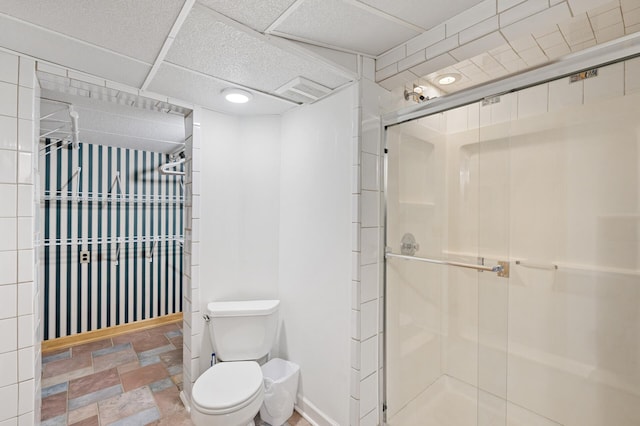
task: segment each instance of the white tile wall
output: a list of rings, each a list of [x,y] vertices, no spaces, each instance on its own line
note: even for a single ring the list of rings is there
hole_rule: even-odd
[[[378,227],[380,222],[379,209],[380,211],[380,193],[377,191],[363,190],[361,194],[362,209],[361,220],[362,227]]]
[[[359,194],[353,195],[352,212],[352,221],[355,227],[354,234],[360,241],[353,243],[353,271],[352,293],[351,387],[350,422],[352,426],[367,424],[378,424],[379,417],[378,390],[379,338],[380,298],[381,232],[382,219],[381,210],[381,129],[380,124],[381,104],[387,100],[378,86],[365,79],[360,82],[359,114],[361,118],[358,129],[354,134],[354,163],[360,164],[360,188],[353,188]],[[430,42],[435,43],[444,37],[444,28],[440,27],[429,33]]]
[[[17,304],[15,303],[17,300],[17,285],[6,285],[4,286],[0,286],[0,300],[5,301],[0,307],[0,319],[10,318],[17,316]],[[6,301],[11,301],[14,303],[6,303]]]
[[[361,342],[361,350],[360,373],[362,377],[366,377],[372,374],[376,371],[378,364],[378,337],[379,336],[375,335]]]
[[[410,40],[406,44],[406,55],[411,55],[416,52],[423,50],[427,47],[431,46],[445,39],[446,37],[445,29],[445,25],[439,25]],[[398,62],[405,57],[404,56],[395,60]]]
[[[460,32],[465,29],[470,27],[495,15],[497,11],[496,6],[496,0],[486,0],[477,5],[457,15],[446,22],[446,33],[447,37]]]
[[[18,82],[18,57],[14,55],[4,52],[0,52],[0,81],[10,83],[16,85]]]
[[[360,394],[360,418],[365,416],[377,408],[378,400],[378,374],[372,374],[361,381]]]
[[[39,374],[40,370],[39,343],[35,341],[35,330],[39,322],[37,301],[40,295],[35,291],[34,275],[33,240],[35,227],[34,220],[33,172],[32,155],[34,151],[36,129],[34,121],[35,99],[39,92],[35,74],[35,64],[33,60],[0,51],[0,200],[0,229],[3,233],[0,246],[0,421],[4,424],[17,424],[26,425],[37,424],[40,388]],[[19,159],[18,148],[24,154]],[[25,185],[17,185],[19,179]],[[19,252],[19,248],[27,249]],[[19,120],[18,115],[25,119]]]
[[[523,2],[518,5],[507,10],[500,14],[500,22],[501,26],[506,26],[526,18],[539,12],[547,8],[548,6],[548,0],[529,0],[524,2]]]
[[[469,28],[460,32],[459,37],[459,43],[464,44],[490,33],[495,31],[499,29],[499,19],[497,15],[496,15]]]
[[[11,351],[0,354],[0,387],[1,387],[17,383],[17,351]]]
[[[380,56],[380,57],[376,62],[376,71],[380,70],[388,66],[405,58],[406,56],[406,45],[402,45]]]
[[[27,347],[29,348],[21,349],[18,353],[18,380],[22,381],[31,379],[35,377],[34,358],[34,347]],[[18,329],[15,326],[14,329]]]
[[[0,150],[0,183],[16,183],[17,171],[16,151],[10,150]]]
[[[16,267],[17,263],[17,251],[0,251],[0,285],[11,284],[15,284],[17,281],[17,271]]]
[[[0,116],[0,149],[4,149],[15,150],[17,146],[17,119],[14,117]]]
[[[26,152],[18,152],[18,183],[25,184],[33,184],[33,172],[32,153]]]
[[[606,42],[640,30],[640,8],[635,0],[586,0],[577,7],[578,1],[560,0],[486,0],[481,3],[455,16],[441,25],[425,32],[377,58],[377,70],[376,81],[388,90],[408,88],[413,84],[432,84],[438,74],[449,72],[448,66],[459,70],[465,67],[466,61],[483,55],[485,63],[477,68],[467,66],[467,70],[481,71],[470,74],[463,72],[463,79],[454,85],[439,88],[448,93],[461,90],[478,84],[545,63],[597,44]]]
[[[34,207],[33,186],[29,185],[17,185],[17,212],[19,217],[33,217],[34,213]],[[12,199],[10,199],[8,204],[13,207]],[[14,187],[9,186],[13,191]]]
[[[378,288],[379,285],[378,264],[362,265],[361,270],[360,297],[359,302],[362,303],[368,302],[376,299],[379,293]]]
[[[3,115],[13,117],[17,117],[17,86],[14,84],[2,82],[0,80],[0,115]]]
[[[33,314],[33,282],[26,282],[18,285],[18,290],[17,315],[22,315]]]
[[[185,253],[183,257],[184,271],[183,330],[184,343],[183,350],[183,380],[184,386],[182,397],[186,404],[190,404],[193,384],[199,376],[202,362],[200,358],[200,342],[202,338],[203,326],[201,319],[199,295],[199,284],[200,276],[199,271],[200,253],[199,249],[200,235],[199,223],[200,217],[200,169],[201,161],[193,159],[200,157],[201,134],[200,129],[200,111],[197,107],[191,114],[185,117],[186,155],[185,167],[187,171],[185,178],[185,188],[189,188],[185,193],[185,214],[186,220],[184,249]]]
[[[12,351],[15,351],[16,346],[17,342],[17,318],[15,317],[0,320],[0,353],[4,353]]]
[[[373,409],[370,413],[363,417],[360,421],[360,425],[363,426],[377,426],[378,424],[378,416],[376,411],[374,410]]]
[[[14,384],[8,385],[0,386],[0,422],[17,416],[18,408],[18,384],[14,382]],[[2,370],[3,366],[0,366],[0,375]],[[2,357],[0,354],[0,360]]]
[[[0,203],[0,217],[15,217],[16,211],[16,195],[17,187],[14,185],[0,184],[0,200],[2,200],[2,203]]]

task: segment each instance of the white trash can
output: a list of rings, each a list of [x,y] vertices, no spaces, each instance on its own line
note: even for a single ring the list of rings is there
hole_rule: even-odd
[[[260,416],[262,420],[273,426],[281,426],[291,417],[296,399],[298,384],[299,370],[299,366],[292,362],[277,358],[273,358],[261,367],[263,372],[265,392],[264,393],[264,401],[260,409]]]

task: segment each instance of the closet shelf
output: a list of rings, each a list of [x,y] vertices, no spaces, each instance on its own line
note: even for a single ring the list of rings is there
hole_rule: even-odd
[[[107,244],[120,244],[143,243],[173,242],[184,243],[184,235],[170,235],[168,236],[136,236],[118,237],[102,238],[98,237],[94,238],[64,239],[43,239],[41,246],[59,246],[82,245]]]
[[[48,201],[77,202],[75,203],[86,202],[105,202],[112,203],[116,202],[131,203],[143,203],[166,204],[184,204],[184,196],[154,195],[145,195],[139,194],[129,195],[125,194],[121,195],[101,194],[84,193],[76,194],[46,193],[41,196],[41,202]]]

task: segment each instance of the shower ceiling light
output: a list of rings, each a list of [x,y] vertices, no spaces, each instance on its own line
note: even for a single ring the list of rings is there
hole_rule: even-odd
[[[221,91],[227,101],[234,103],[245,103],[252,99],[253,95],[249,92],[241,89],[232,88],[228,88]]]
[[[461,78],[460,74],[454,73],[448,73],[450,74],[446,74],[438,76],[437,79],[438,83],[442,85],[448,85],[453,83],[457,81]]]

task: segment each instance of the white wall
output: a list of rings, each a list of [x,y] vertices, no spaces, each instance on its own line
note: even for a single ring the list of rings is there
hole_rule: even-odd
[[[354,103],[357,87],[353,86],[314,105],[302,107],[280,117],[241,118],[204,110],[201,117],[202,140],[200,151],[201,186],[199,190],[203,220],[192,226],[200,232],[200,295],[193,297],[204,311],[207,301],[258,298],[279,298],[282,302],[280,314],[283,323],[274,354],[293,361],[301,365],[300,407],[319,423],[349,424],[350,334],[352,125]],[[209,337],[204,329],[192,350],[204,355],[211,352]],[[192,373],[195,379],[208,365],[209,357],[203,355]]]
[[[203,109],[201,121],[202,137],[199,159],[193,159],[201,162],[201,186],[200,191],[202,215],[200,222],[200,308],[203,313],[209,301],[220,300],[268,299],[278,297],[278,257],[280,185],[280,116],[269,116],[246,118],[234,117]],[[201,353],[210,353],[209,337],[205,329],[201,336],[203,347]],[[200,361],[201,371],[208,366],[209,358],[204,356]]]
[[[356,85],[317,103],[294,110],[283,115],[281,178],[279,296],[282,302],[281,314],[283,321],[280,339],[280,356],[291,360],[301,366],[300,395],[302,399],[297,402],[310,414],[316,406],[328,419],[315,418],[321,424],[333,422],[342,425],[349,424],[350,323],[351,243],[351,218],[352,122]]]
[[[280,164],[280,116],[269,116],[250,118],[240,118],[203,110],[201,126],[203,137],[201,148],[202,174],[202,208],[205,213],[200,225],[201,235],[210,238],[201,250],[203,282],[200,301],[203,305],[212,300],[230,300],[236,298],[276,298],[278,293],[278,240]]]

